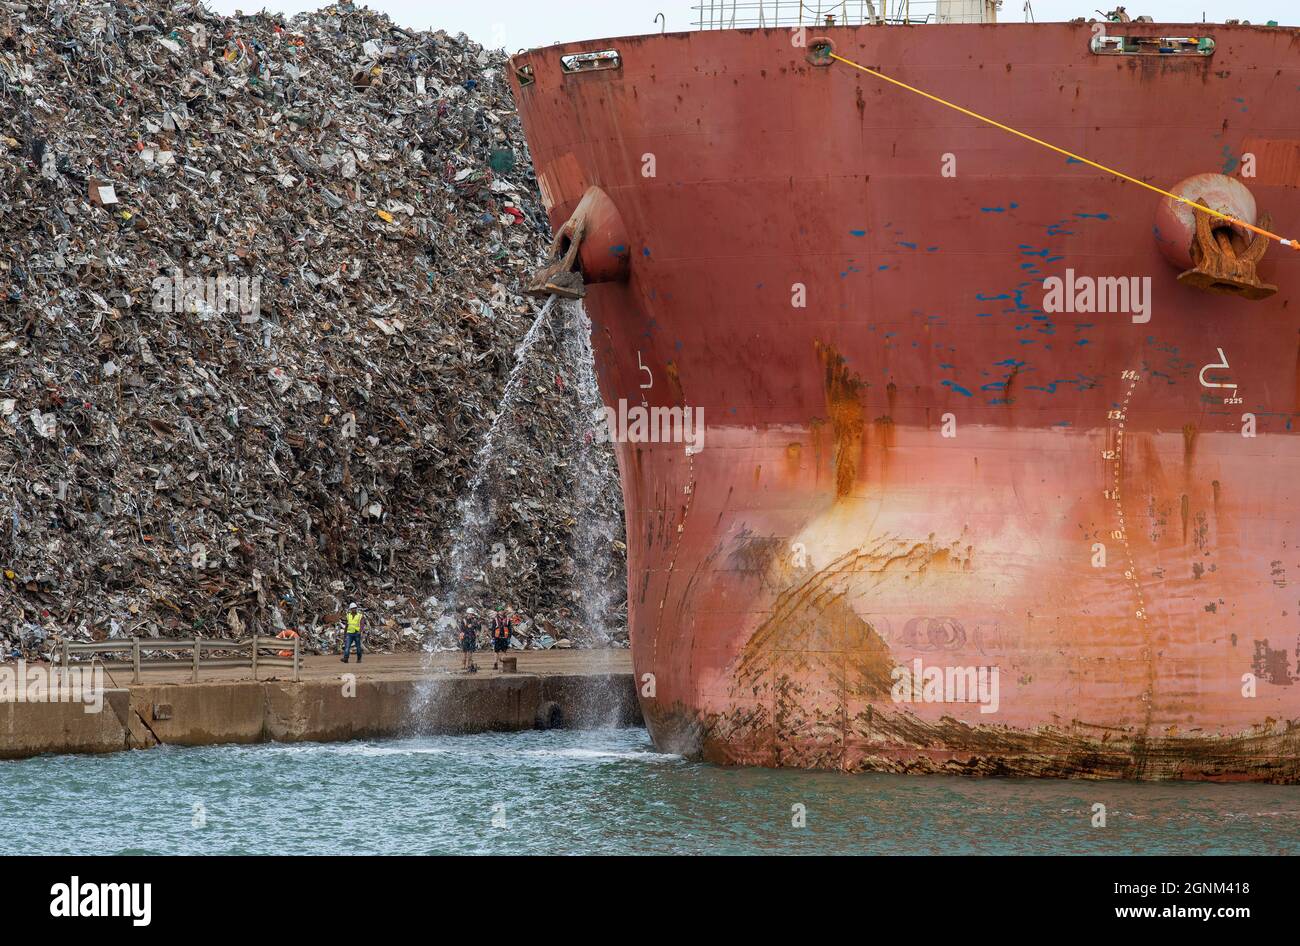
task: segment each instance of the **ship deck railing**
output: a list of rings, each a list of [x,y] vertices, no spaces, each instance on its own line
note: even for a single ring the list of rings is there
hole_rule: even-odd
[[[884,25],[914,25],[939,22],[940,0],[840,0],[836,2],[810,2],[799,0],[711,0],[691,6],[696,18],[691,25],[698,30],[745,29],[761,28]],[[974,23],[985,22],[981,12],[957,13],[948,12],[942,22],[955,23]]]

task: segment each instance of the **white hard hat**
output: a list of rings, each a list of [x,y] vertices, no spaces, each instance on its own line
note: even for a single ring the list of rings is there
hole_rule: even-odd
[[[358,610],[359,608],[358,604],[354,602],[349,604],[349,610]]]

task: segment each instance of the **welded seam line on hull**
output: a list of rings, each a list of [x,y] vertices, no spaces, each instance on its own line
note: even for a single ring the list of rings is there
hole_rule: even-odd
[[[1134,764],[1139,774],[1146,761],[1146,745],[1153,719],[1156,675],[1154,663],[1155,655],[1151,637],[1151,627],[1147,617],[1147,609],[1137,567],[1129,537],[1123,503],[1122,480],[1124,457],[1124,436],[1131,400],[1139,379],[1139,372],[1133,368],[1121,373],[1121,378],[1129,380],[1116,420],[1117,426],[1111,431],[1114,443],[1112,461],[1114,465],[1112,494],[1119,528],[1116,534],[1124,546],[1127,564],[1126,576],[1132,583],[1137,603],[1135,617],[1139,623],[1140,634],[1146,654],[1147,688],[1142,696],[1144,704],[1143,721],[1140,740],[1134,739]],[[1108,429],[1111,416],[1108,412]]]
[[[694,453],[687,448],[686,454],[688,462],[688,482],[684,488],[687,498],[683,507],[682,516],[677,529],[677,543],[668,565],[665,583],[658,609],[654,637],[654,653],[653,657],[655,673],[658,669],[658,643],[661,637],[664,607],[669,593],[677,559],[684,542],[684,532],[687,520],[693,504],[695,479]],[[677,387],[681,394],[683,406],[689,403],[679,374],[677,381]],[[688,658],[687,679],[691,679],[690,663],[693,656],[693,643],[692,651]]]

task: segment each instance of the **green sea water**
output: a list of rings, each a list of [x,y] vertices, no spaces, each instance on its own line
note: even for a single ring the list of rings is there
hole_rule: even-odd
[[[1155,854],[1300,854],[1300,788],[1290,786],[999,780],[721,768],[655,752],[642,728],[618,730],[533,732],[348,743],[164,748],[99,756],[53,756],[0,763],[0,853],[140,854],[451,854],[484,853],[597,854]],[[1098,804],[1105,805],[1106,826],[1094,826]]]

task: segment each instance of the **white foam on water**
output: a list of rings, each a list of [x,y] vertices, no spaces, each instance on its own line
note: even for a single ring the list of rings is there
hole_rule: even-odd
[[[627,760],[654,763],[681,762],[685,758],[680,755],[647,751],[622,751],[574,748],[548,749],[525,750],[511,755],[545,758],[558,758],[599,761],[616,760]]]
[[[433,756],[452,756],[484,761],[500,758],[562,759],[584,762],[631,761],[659,764],[685,761],[681,755],[637,749],[608,749],[576,747],[520,749],[512,745],[485,744],[482,740],[471,737],[448,736],[443,744],[398,742],[388,743],[310,743],[293,745],[275,744],[258,748],[263,751],[292,755],[327,754],[370,757]]]
[[[374,757],[382,756],[433,755],[439,755],[458,754],[447,748],[431,746],[381,746],[361,744],[345,744],[334,750],[342,754],[351,754]]]

